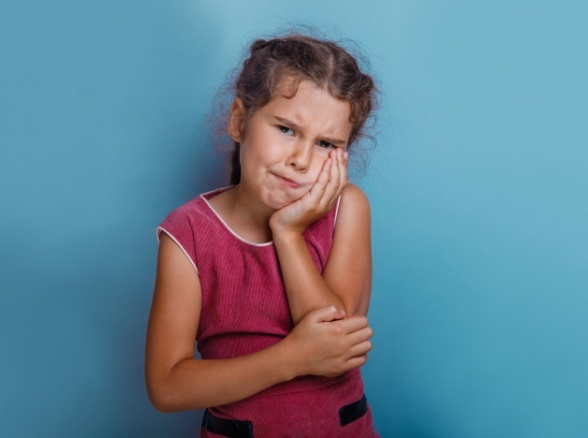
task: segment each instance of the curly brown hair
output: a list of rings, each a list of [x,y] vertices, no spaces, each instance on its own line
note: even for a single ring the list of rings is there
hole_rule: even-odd
[[[350,103],[352,129],[348,144],[351,146],[359,137],[369,137],[363,130],[367,120],[377,105],[377,89],[372,77],[362,72],[356,58],[340,45],[334,42],[299,34],[293,34],[268,40],[260,39],[256,40],[249,46],[249,53],[235,82],[234,89],[234,97],[242,101],[245,111],[246,122],[256,110],[267,104],[272,98],[278,87],[285,78],[294,81],[294,95],[301,80],[308,80],[327,90],[333,97]],[[241,173],[238,142],[234,142],[234,147],[231,157],[231,184],[239,184]]]

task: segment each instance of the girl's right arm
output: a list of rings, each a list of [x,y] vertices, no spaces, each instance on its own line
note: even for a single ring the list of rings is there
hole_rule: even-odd
[[[148,326],[145,369],[147,389],[151,402],[158,410],[168,412],[216,406],[242,400],[267,388],[303,375],[312,375],[334,376],[360,366],[365,362],[366,344],[372,333],[364,317],[342,319],[344,315],[332,306],[322,308],[308,314],[285,339],[266,349],[249,355],[228,359],[194,359],[194,349],[201,308],[201,290],[198,276],[186,256],[171,238],[162,232],[160,243],[155,290]]]

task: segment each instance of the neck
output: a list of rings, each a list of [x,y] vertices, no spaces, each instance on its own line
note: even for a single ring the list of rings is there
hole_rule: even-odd
[[[248,189],[239,183],[231,192],[231,203],[232,217],[238,218],[238,226],[243,234],[249,235],[251,240],[266,242],[272,240],[272,234],[269,225],[270,216],[276,211],[256,201],[255,197],[249,195]]]

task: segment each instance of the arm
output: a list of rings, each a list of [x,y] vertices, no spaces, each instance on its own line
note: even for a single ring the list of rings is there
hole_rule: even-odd
[[[343,172],[340,166],[330,166],[326,164],[311,192],[318,186],[316,197],[318,203],[326,206],[325,211],[341,191],[338,187],[343,186],[332,249],[326,266],[321,276],[314,264],[303,238],[304,227],[290,225],[298,223],[294,219],[274,221],[272,227],[274,242],[278,255],[294,324],[301,320],[309,311],[328,305],[333,305],[345,311],[347,315],[367,314],[371,288],[371,254],[370,211],[368,199],[357,186],[345,185]],[[319,214],[325,214],[319,207]],[[302,214],[295,215],[300,218]]]
[[[153,301],[147,333],[145,372],[147,388],[150,400],[157,409],[166,412],[215,406],[241,400],[278,383],[306,374],[337,375],[362,365],[365,361],[365,355],[370,348],[371,330],[364,319],[342,320],[343,315],[331,306],[312,313],[284,339],[271,347],[253,354],[231,359],[207,360],[194,360],[194,346],[201,307],[201,291],[198,277],[192,266],[179,247],[166,234],[162,234],[158,258],[157,276]],[[322,322],[334,321],[328,325]]]

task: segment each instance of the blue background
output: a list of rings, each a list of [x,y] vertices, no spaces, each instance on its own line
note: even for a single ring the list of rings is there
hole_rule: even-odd
[[[0,247],[0,432],[3,437],[191,436],[197,427],[199,413],[159,414],[148,404],[143,382],[144,335],[152,291],[156,252],[155,227],[170,210],[200,192],[225,184],[224,157],[209,146],[206,118],[211,99],[249,40],[289,22],[310,24],[359,42],[371,60],[385,98],[380,117],[378,144],[365,177],[358,181],[370,197],[373,208],[375,266],[371,322],[377,334],[364,377],[377,428],[383,437],[588,437],[588,317],[588,173],[588,58],[587,3],[582,1],[321,1],[159,1],[106,0],[99,2],[1,0],[0,5],[0,191],[2,243]]]

